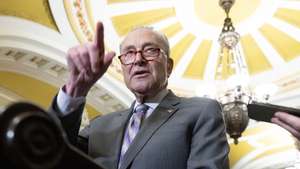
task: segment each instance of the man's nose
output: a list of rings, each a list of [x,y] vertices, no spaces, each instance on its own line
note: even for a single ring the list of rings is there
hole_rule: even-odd
[[[145,60],[143,56],[142,51],[137,51],[135,58],[135,64],[138,64],[145,63],[146,60]]]

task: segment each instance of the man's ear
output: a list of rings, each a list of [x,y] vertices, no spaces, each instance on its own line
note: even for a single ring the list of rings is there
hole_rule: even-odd
[[[167,63],[167,68],[168,78],[170,76],[173,68],[173,59],[169,57]]]

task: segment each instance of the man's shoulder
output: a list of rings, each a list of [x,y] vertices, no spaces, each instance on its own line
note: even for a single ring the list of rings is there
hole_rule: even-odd
[[[219,102],[217,100],[205,97],[180,97],[180,99],[183,104],[194,105],[202,105],[215,104],[219,104]]]
[[[179,96],[174,93],[170,90],[169,89],[169,94],[163,99],[166,99],[162,101],[165,103],[166,102],[171,103],[173,102],[179,105],[179,107],[183,108],[184,107],[190,107],[201,108],[209,106],[210,107],[216,107],[220,108],[221,105],[220,104],[217,100],[206,97],[185,97]]]

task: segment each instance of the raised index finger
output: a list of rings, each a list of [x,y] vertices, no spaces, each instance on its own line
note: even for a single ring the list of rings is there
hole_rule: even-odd
[[[97,47],[98,48],[100,53],[98,54],[102,55],[104,52],[104,30],[102,22],[97,22],[96,29],[95,37],[94,38],[94,42]]]

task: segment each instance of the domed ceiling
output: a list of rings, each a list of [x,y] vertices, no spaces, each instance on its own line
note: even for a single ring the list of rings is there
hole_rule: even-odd
[[[169,37],[171,48],[171,56],[176,63],[169,81],[169,87],[181,96],[192,96],[212,93],[212,87],[216,80],[216,72],[219,60],[219,48],[218,37],[221,31],[225,16],[224,11],[218,6],[218,0],[88,0],[67,0],[63,1],[29,0],[25,1],[15,0],[1,2],[0,9],[0,106],[5,105],[13,101],[30,100],[46,108],[58,89],[65,81],[68,75],[65,58],[67,48],[93,39],[95,25],[99,21],[104,22],[106,49],[118,52],[119,43],[129,30],[142,25],[147,25],[163,32]],[[250,80],[248,85],[254,90],[259,87],[268,84],[276,85],[278,90],[271,97],[269,101],[276,104],[296,107],[300,107],[300,0],[237,0],[230,13],[237,32],[242,36],[239,45],[240,53],[247,67]],[[231,139],[230,165],[234,169],[281,169],[293,166],[299,156],[296,143],[289,133],[273,124],[252,121],[237,146],[233,144]],[[119,61],[115,58],[106,76],[97,83],[88,96],[88,105],[86,109],[86,120],[100,114],[104,114],[126,108],[134,98],[122,83]],[[223,74],[223,81],[231,75]]]

